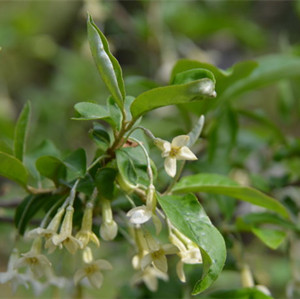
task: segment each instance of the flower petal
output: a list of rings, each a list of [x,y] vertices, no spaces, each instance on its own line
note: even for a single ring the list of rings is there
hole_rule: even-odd
[[[187,145],[189,141],[190,137],[187,135],[180,135],[178,136],[174,138],[173,137],[172,144],[172,148],[173,146],[176,147],[182,147]]]
[[[164,166],[165,170],[169,176],[174,177],[176,174],[176,159],[171,157],[166,157],[165,161],[164,162]]]
[[[141,269],[144,269],[151,264],[152,261],[151,254],[148,254],[144,256],[141,261]]]
[[[181,260],[177,263],[176,267],[176,271],[177,275],[181,282],[185,283],[186,281],[185,272],[184,274],[183,264]]]
[[[154,255],[156,256],[154,258],[152,253],[153,262],[154,266],[159,270],[162,272],[166,273],[168,269],[167,259],[165,255],[163,254]]]
[[[111,264],[107,261],[103,259],[99,259],[101,260],[97,260],[93,263],[98,266],[100,270],[112,270],[113,268]]]
[[[164,244],[162,247],[166,255],[167,254],[174,254],[178,253],[179,250],[178,249],[175,245],[171,244],[167,243],[169,244]]]
[[[87,276],[88,279],[92,286],[96,288],[100,288],[102,286],[103,280],[103,276],[101,272],[95,272]]]
[[[156,276],[154,275],[149,271],[149,273],[144,273],[143,278],[142,278],[145,284],[149,290],[153,292],[157,291],[158,286],[158,282]]]
[[[197,160],[197,158],[194,154],[188,147],[185,146],[181,148],[177,154],[176,157],[177,160]]]
[[[80,269],[78,270],[77,270],[74,276],[74,281],[75,285],[78,284],[79,281],[83,279],[86,275],[86,273],[84,269]]]
[[[141,224],[146,222],[151,218],[152,214],[152,213],[147,207],[143,205],[144,206],[137,207],[130,210],[127,214],[128,217],[130,217],[130,222],[134,224]]]

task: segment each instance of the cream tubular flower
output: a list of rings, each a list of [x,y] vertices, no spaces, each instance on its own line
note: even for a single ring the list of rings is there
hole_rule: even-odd
[[[176,229],[175,228],[175,233],[171,232],[169,236],[171,243],[175,245],[179,250],[178,254],[180,258],[180,260],[177,264],[176,269],[177,274],[179,278],[182,282],[186,282],[186,279],[183,267],[184,264],[201,264],[202,262],[202,258],[201,254],[200,249],[196,244],[181,233]]]
[[[74,209],[71,205],[67,207],[66,212],[59,234],[52,237],[51,240],[54,246],[59,246],[63,245],[71,254],[75,254],[78,248],[82,248],[83,246],[82,242],[78,240],[74,237],[72,235],[72,230],[73,224],[72,224]]]
[[[46,241],[50,239],[52,237],[57,234],[58,229],[61,222],[62,217],[65,211],[65,209],[64,208],[60,208],[57,212],[56,214],[48,225],[46,229],[41,227],[39,227],[27,232],[25,237],[30,239],[34,239],[38,237],[43,237],[47,240]]]
[[[155,268],[164,273],[167,273],[168,267],[166,255],[178,253],[178,249],[172,244],[166,244],[162,245],[157,242],[150,234],[146,234],[145,237],[148,245],[149,251],[149,253],[144,256],[141,261],[141,268],[144,269],[152,263]]]
[[[103,274],[100,272],[103,270],[111,270],[112,268],[111,264],[107,261],[106,260],[98,259],[100,260],[92,261],[89,263],[85,263],[85,264],[81,269],[77,270],[74,276],[74,283],[77,284],[84,278],[86,277],[89,281],[92,286],[96,288],[100,288],[102,286],[103,280]]]
[[[41,245],[41,239],[37,238],[33,243],[32,247],[30,251],[24,254],[22,254],[22,257],[17,260],[14,265],[15,269],[23,267],[29,267],[32,272],[34,276],[38,278],[42,276],[46,273],[47,269],[51,267],[51,264],[47,257],[41,254],[40,255]]]
[[[100,242],[97,236],[93,233],[92,228],[93,207],[93,203],[88,203],[85,209],[82,221],[82,223],[80,231],[76,234],[76,238],[80,241],[81,241],[83,247],[81,248],[85,248],[90,241],[94,242],[98,248],[100,246]]]
[[[114,221],[112,213],[111,205],[109,200],[102,198],[102,219],[103,221],[100,227],[100,234],[103,239],[107,241],[113,240],[116,236],[118,231],[118,226],[116,222]]]
[[[181,135],[174,138],[171,143],[167,141],[157,138],[154,142],[157,147],[162,151],[162,155],[165,159],[164,166],[165,170],[169,176],[174,177],[176,174],[176,160],[197,160],[197,158],[187,146],[190,137],[187,135]]]

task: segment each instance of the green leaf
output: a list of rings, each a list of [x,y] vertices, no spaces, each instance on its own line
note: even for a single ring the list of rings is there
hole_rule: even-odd
[[[122,114],[118,106],[115,102],[111,96],[107,98],[107,105],[111,119],[112,119],[112,126],[118,130],[120,130],[121,126],[122,118]]]
[[[59,185],[59,181],[60,179],[64,179],[66,176],[66,167],[63,162],[59,159],[55,157],[51,156],[43,156],[36,160],[36,167],[40,174],[50,179],[54,182],[56,186]]]
[[[95,179],[95,183],[98,190],[100,196],[111,200],[113,199],[114,183],[117,173],[116,169],[110,168],[101,168],[96,174]]]
[[[274,224],[279,226],[283,228],[290,229],[300,232],[300,227],[297,226],[292,222],[288,220],[283,218],[276,214],[268,212],[262,212],[258,213],[250,213],[237,218],[236,224],[238,228],[238,229],[245,230],[251,230],[251,228],[262,224]]]
[[[274,298],[268,295],[267,295],[254,287],[252,288],[248,288],[229,290],[225,290],[217,291],[213,293],[209,294],[209,298],[214,298],[223,299],[227,298],[234,299],[270,299]]]
[[[88,38],[92,54],[97,67],[100,74],[107,87],[120,108],[122,109],[125,96],[125,91],[121,68],[118,62],[114,56],[110,52],[108,43],[105,37],[93,21],[91,16],[89,16],[87,24],[88,32]]]
[[[282,242],[283,242],[286,236],[286,233],[283,231],[272,229],[261,228],[253,227],[252,230],[253,233],[265,244],[272,249],[277,249]]]
[[[30,102],[27,102],[24,107],[19,117],[15,128],[14,137],[14,156],[21,161],[23,160],[23,156],[25,151],[26,143],[26,138],[27,136],[31,109]]]
[[[24,166],[19,160],[12,156],[8,154],[0,152],[0,176],[2,176],[14,181],[24,187],[26,187],[28,176],[27,170]]]
[[[158,196],[158,200],[161,206],[168,218],[177,229],[200,247],[203,261],[203,272],[201,280],[198,281],[195,286],[192,294],[194,295],[198,294],[206,289],[216,280],[224,265],[226,257],[226,249],[224,239],[220,233],[211,223],[204,210],[194,195],[189,194],[184,196]]]
[[[89,136],[93,139],[101,151],[103,151],[103,152],[109,147],[110,143],[110,136],[108,133],[106,128],[100,124],[98,123],[94,123],[94,128],[89,132]]]
[[[179,104],[188,103],[195,101],[199,101],[205,99],[212,98],[215,96],[214,91],[215,86],[214,81],[208,78],[198,80],[185,84],[168,86],[156,88],[145,92],[139,95],[134,101],[131,106],[131,112],[134,119],[136,119],[145,113],[151,110],[164,106]]]
[[[79,148],[66,157],[63,162],[68,168],[74,172],[75,172],[75,175],[78,176],[82,177],[85,175],[86,169],[86,154],[84,150],[85,149]]]
[[[281,203],[259,191],[250,187],[242,186],[227,177],[221,175],[215,174],[198,174],[196,175],[188,176],[181,179],[173,188],[173,192],[177,193],[194,192],[205,192],[210,193],[221,194],[233,197],[265,208],[274,211],[287,218],[289,216],[287,211]]]
[[[106,107],[94,103],[88,102],[82,102],[75,104],[74,109],[79,113],[81,117],[76,117],[71,119],[78,120],[89,120],[102,119],[106,119],[110,118],[110,115],[106,108]]]
[[[120,149],[116,151],[116,159],[119,172],[124,181],[132,185],[136,185],[138,176],[137,173],[134,163],[132,159],[127,152],[123,149]]]
[[[283,54],[276,54],[274,55],[263,56],[257,60],[258,65],[252,73],[248,76],[242,79],[237,81],[226,89],[222,95],[222,101],[232,99],[245,92],[249,90],[256,89],[283,79],[292,78],[290,77],[300,76],[300,57]]]
[[[190,69],[183,72],[177,73],[171,82],[171,84],[177,85],[180,84],[184,84],[201,79],[208,78],[212,80],[215,84],[215,78],[212,72],[206,69],[202,68],[192,68],[194,69]]]
[[[196,124],[192,130],[188,135],[190,138],[188,143],[187,146],[190,147],[194,145],[198,139],[202,131],[204,124],[205,119],[203,115],[201,115],[201,116],[198,120]]]
[[[36,214],[40,210],[47,205],[52,202],[54,205],[61,197],[61,195],[55,195],[44,194],[40,195],[30,195],[25,198],[17,208],[16,210],[14,219],[15,225],[19,233],[19,234],[23,235],[27,226],[29,222]]]

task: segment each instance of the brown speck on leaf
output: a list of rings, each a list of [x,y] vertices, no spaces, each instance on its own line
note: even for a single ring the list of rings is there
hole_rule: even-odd
[[[130,140],[127,140],[125,144],[124,143],[123,148],[132,147],[137,147],[138,145],[139,144],[135,142]]]

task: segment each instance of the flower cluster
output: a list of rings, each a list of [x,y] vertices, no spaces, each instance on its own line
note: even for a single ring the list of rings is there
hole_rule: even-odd
[[[26,287],[30,284],[34,287],[36,294],[40,293],[46,286],[51,284],[60,287],[67,284],[64,279],[55,276],[48,255],[61,250],[65,250],[73,256],[80,250],[82,254],[81,266],[74,271],[73,283],[78,284],[85,280],[93,287],[100,288],[104,278],[102,272],[112,269],[112,265],[104,259],[94,259],[94,254],[100,246],[100,237],[105,241],[111,241],[115,239],[118,233],[118,225],[115,219],[112,207],[112,201],[99,194],[96,187],[91,196],[87,198],[79,230],[74,224],[75,210],[74,202],[79,178],[70,190],[70,194],[59,208],[55,207],[47,213],[40,226],[25,233],[26,240],[33,240],[29,251],[20,255],[14,250],[9,261],[7,272],[0,274],[0,283],[11,282],[14,291],[20,283]],[[137,273],[132,279],[133,283],[143,282],[152,292],[158,289],[158,279],[168,280],[168,255],[178,255],[177,273],[180,280],[184,282],[185,278],[183,267],[184,263],[202,263],[200,251],[196,244],[187,238],[174,227],[157,205],[157,191],[154,185],[150,158],[147,151],[141,142],[135,141],[143,150],[147,159],[147,173],[149,177],[149,186],[132,185],[128,190],[128,183],[124,189],[122,180],[116,180],[116,187],[126,195],[133,207],[127,211],[127,223],[136,252],[132,259],[132,264]],[[162,151],[162,155],[165,159],[165,171],[173,178],[176,173],[176,160],[193,160],[197,159],[187,146],[190,136],[183,135],[174,138],[171,143],[158,138],[154,138],[154,144]],[[169,243],[162,243],[152,235],[147,227],[151,219],[157,235],[159,235],[165,222],[169,229]],[[98,236],[93,230],[93,217],[100,208],[101,212],[101,223]],[[145,203],[137,207],[131,197],[134,193]],[[47,282],[42,284],[41,279]]]

